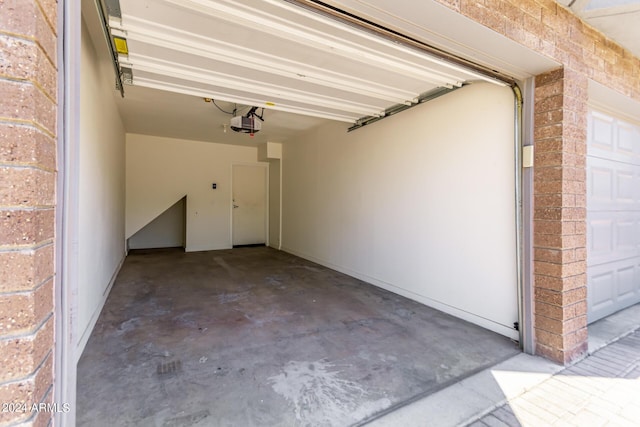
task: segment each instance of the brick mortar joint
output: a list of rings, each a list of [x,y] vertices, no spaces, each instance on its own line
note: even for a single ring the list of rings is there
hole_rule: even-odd
[[[28,121],[23,120],[17,121],[13,118],[6,118],[0,117],[0,126],[19,128],[28,130],[30,132],[35,132],[42,136],[42,137],[46,138],[46,144],[56,148],[57,142],[56,136],[52,134],[48,131],[33,123],[27,123]]]
[[[35,245],[23,246],[18,247],[14,245],[4,250],[0,245],[0,253],[12,253],[12,252],[24,254],[26,255],[32,252],[34,252],[44,248],[48,246],[53,246],[53,239],[48,239],[51,241],[43,241],[36,244]]]
[[[55,279],[57,273],[53,272],[53,273],[32,287],[25,290],[15,290],[3,292],[0,291],[0,297],[9,296],[9,297],[21,294],[26,294],[35,292],[49,281]]]
[[[579,247],[566,248],[562,247],[563,248],[544,246],[535,246],[532,248],[537,249],[547,249],[555,251],[569,251],[577,249],[585,249],[584,245]],[[540,261],[549,262],[539,259],[535,258],[534,261]],[[545,236],[549,236],[552,234],[545,234]],[[584,234],[579,234],[579,236],[584,236]],[[579,262],[583,262],[586,260],[580,260]],[[577,262],[579,261],[571,261],[573,262]]]
[[[34,339],[38,332],[39,332],[45,327],[46,323],[54,317],[53,310],[41,323],[32,330],[28,332],[19,334],[9,335],[0,335],[0,342],[5,342],[14,340],[19,339]]]
[[[587,269],[585,268],[583,273],[575,274],[567,276],[555,275],[551,275],[539,273],[534,273],[534,277],[547,277],[551,278],[564,280],[568,280],[572,278],[583,277]],[[553,263],[545,261],[534,261],[537,262],[544,262],[548,264],[561,265],[569,265],[579,263],[585,261],[574,261],[566,263]],[[583,288],[586,288],[586,282],[585,285],[576,287],[571,289],[571,290]],[[557,291],[560,292],[567,292],[565,291]],[[538,287],[540,286],[535,286]]]
[[[51,280],[55,277],[55,272],[41,282],[35,286],[27,290],[20,291],[0,292],[0,297],[28,296],[32,294],[37,292]]]
[[[39,211],[44,211],[51,210],[55,208],[55,204],[50,205],[0,205],[0,212],[21,212],[28,211],[26,212]]]
[[[39,123],[33,120],[14,118],[0,116],[0,123],[6,124],[10,124],[20,126],[29,126],[34,128],[38,130],[55,141],[57,140],[56,134]]]
[[[536,313],[536,318],[540,317],[546,319],[553,321],[559,322],[564,325],[566,323],[586,316],[586,311],[585,313],[576,315],[575,316],[558,318],[550,317],[544,314]],[[553,334],[564,335],[564,334],[560,334],[549,331],[540,326],[536,326],[536,329],[543,330],[549,333]],[[564,333],[567,334],[571,334],[578,330],[582,329],[582,327],[573,331]],[[566,306],[557,306],[555,307],[566,308]],[[551,304],[545,303],[548,305],[553,305]],[[576,303],[571,305],[577,305]]]
[[[13,39],[26,44],[31,44],[44,54],[44,57],[51,66],[57,71],[59,69],[56,65],[51,59],[39,40],[34,37],[26,35],[17,34],[17,33],[10,32],[0,29],[0,36],[3,36],[9,39]],[[53,38],[57,38],[57,36]]]
[[[10,169],[17,170],[33,170],[40,171],[53,174],[57,173],[58,170],[45,167],[43,167],[38,163],[32,163],[16,162],[14,163],[0,162],[0,168]]]
[[[53,244],[54,240],[53,238],[49,238],[44,240],[36,242],[32,244],[22,245],[14,244],[16,245],[6,245],[4,246],[0,245],[0,253],[17,252],[22,252],[26,251],[35,250],[35,248],[39,248]]]
[[[537,137],[533,139],[534,144],[543,142],[551,140],[559,140],[563,138],[560,136],[547,136],[545,137]],[[562,152],[566,153],[570,153],[572,152],[564,151],[559,151]],[[552,127],[550,126],[542,126],[539,128],[548,127]],[[549,151],[540,151],[543,153],[547,153]],[[552,151],[555,152],[559,152],[557,151]]]
[[[21,426],[27,423],[33,423],[41,413],[40,411],[31,411],[31,415],[26,419],[22,419],[16,424],[11,424],[6,427],[10,427],[17,426],[15,427]],[[33,402],[37,405],[41,403],[45,403],[50,393],[53,399],[53,393],[54,389],[52,383],[47,389],[43,395],[39,402]],[[51,421],[47,425],[47,427],[52,426]],[[46,415],[50,416],[53,414],[48,413]]]
[[[45,11],[43,6],[42,5],[40,0],[35,0],[35,2],[43,17],[45,21],[50,28],[55,38],[56,37],[57,39],[57,25],[51,22],[49,18],[49,16]],[[56,4],[57,6],[57,2],[56,0]]]
[[[0,212],[16,212],[20,211],[35,212],[44,212],[53,210],[55,207],[55,205],[47,205],[25,206],[19,206],[13,207],[9,205],[0,205]]]
[[[0,35],[4,35],[21,40],[31,42],[38,46],[38,47],[43,53],[48,62],[53,66],[56,71],[58,70],[58,67],[42,44],[41,45],[40,40],[32,36],[12,32],[0,29]],[[53,38],[57,40],[57,35],[54,31],[54,36]]]
[[[0,79],[6,81],[12,82],[20,84],[26,84],[31,85],[34,87],[47,98],[57,107],[58,103],[57,99],[54,99],[53,95],[49,94],[47,90],[42,86],[38,80],[31,79],[27,79],[19,78],[2,74],[0,74]],[[57,82],[56,87],[57,89]]]
[[[565,171],[563,170],[568,166],[558,163],[560,164],[546,165],[542,166],[538,165],[539,166],[534,166],[534,172],[537,171],[546,171],[550,169],[561,171]],[[546,180],[543,182],[558,181],[565,181],[566,179],[564,178],[562,179]],[[572,154],[565,151],[555,151],[554,153],[563,153]],[[546,151],[540,151],[542,152],[538,152],[538,154],[544,154],[549,153]],[[538,140],[538,141],[546,139],[550,139],[548,138],[541,139],[543,138],[539,139]]]
[[[535,331],[542,331],[546,333],[555,337],[565,338],[569,336],[573,335],[577,332],[584,328],[580,328],[567,332],[563,332],[559,333],[555,332],[552,332],[540,327],[535,327]],[[563,352],[569,352],[573,350],[582,346],[584,343],[580,342],[573,347],[556,349]],[[538,345],[544,346],[550,349],[554,349],[550,344],[542,343],[538,341],[537,344]]]
[[[50,385],[47,389],[45,393],[43,394],[42,399],[36,404],[44,403],[47,399],[50,394],[51,394],[53,401],[53,385]],[[32,415],[28,418],[28,419],[24,421],[28,423],[30,422],[34,422],[37,417],[41,415],[41,411],[33,411]],[[46,413],[45,416],[53,417],[51,416],[54,415],[50,413]],[[47,425],[47,427],[49,427],[53,425],[50,421]]]
[[[534,196],[555,196],[559,195],[566,196],[583,196],[587,195],[583,192],[578,193],[576,192],[565,192],[558,191],[554,192],[534,192]],[[542,219],[536,218],[536,221],[562,222],[571,222],[582,221],[584,220],[579,220],[559,219],[561,220]],[[585,207],[583,206],[566,207],[564,208],[576,208],[585,209]],[[542,181],[543,183],[562,182],[564,181]],[[539,207],[541,209],[553,209],[554,207]],[[583,182],[581,181],[573,181],[569,180],[563,182]],[[554,208],[562,208],[560,207],[556,207]]]
[[[547,121],[541,121],[537,124],[536,128],[543,128],[552,127],[563,126],[565,121],[561,121],[549,120]],[[559,111],[563,111],[565,110],[561,110]]]
[[[562,113],[564,118],[564,113],[565,109],[563,108],[556,108],[552,109],[546,109],[539,111],[535,111],[534,109],[534,116],[537,115],[547,115],[550,113]],[[553,121],[549,119],[546,119],[541,122],[545,124],[542,126],[547,126],[557,124],[561,124],[564,122],[560,121]],[[534,102],[539,103],[545,99],[541,100],[537,99]]]
[[[8,386],[14,384],[18,384],[27,381],[35,381],[36,378],[39,372],[44,366],[48,359],[53,356],[53,350],[49,350],[45,355],[36,368],[29,375],[8,381],[0,382],[0,387]]]
[[[546,259],[542,259],[534,258],[533,261],[535,262],[553,265],[560,266],[576,264],[578,263],[585,262],[584,260],[580,260],[578,261],[574,260],[568,261],[553,261]],[[555,250],[562,251],[567,251],[572,250],[575,248],[571,248],[569,249],[557,249]],[[545,274],[536,274],[538,275],[545,276]],[[578,275],[573,275],[576,276]]]

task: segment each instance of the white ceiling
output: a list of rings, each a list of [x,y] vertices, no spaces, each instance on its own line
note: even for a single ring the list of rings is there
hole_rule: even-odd
[[[588,23],[630,51],[636,56],[640,57],[640,1],[636,0],[558,0],[559,3],[570,8],[575,13],[582,18]]]
[[[465,82],[493,79],[461,67],[444,62],[432,56],[362,31],[283,0],[119,0],[122,18],[110,17],[112,33],[126,37],[130,53],[119,57],[121,65],[133,68],[133,86],[125,85],[125,98],[117,101],[127,132],[196,140],[251,145],[266,141],[284,142],[330,119],[343,121],[346,129],[356,120],[365,116],[376,116],[395,104],[412,104],[420,95],[439,87],[456,87]],[[558,64],[432,1],[395,0],[329,0],[333,5],[420,41],[492,68],[504,74],[521,79],[555,68]],[[223,129],[232,116],[220,112],[212,103],[204,103],[203,97],[216,99],[219,106],[228,112],[237,107],[241,114],[251,105],[265,108],[263,129],[253,137]],[[97,14],[91,0],[83,0],[83,14],[100,55],[105,55],[105,43],[100,33]]]
[[[325,122],[327,120],[273,110],[264,111],[265,122],[262,130],[253,136],[233,132],[228,127],[230,115],[223,113],[210,102],[206,102],[200,97],[160,90],[127,85],[124,99],[118,92],[116,101],[127,132],[199,141],[225,143],[239,145],[254,145],[269,141],[281,142],[293,139],[300,132],[305,132]],[[216,104],[226,111],[233,111],[235,104],[216,100]],[[238,106],[239,115],[245,114],[249,107]],[[349,126],[345,124],[345,129]]]

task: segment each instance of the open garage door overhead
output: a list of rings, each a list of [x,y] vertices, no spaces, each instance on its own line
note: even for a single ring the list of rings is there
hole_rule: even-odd
[[[411,106],[444,89],[455,89],[470,81],[482,80],[504,85],[504,82],[484,73],[368,31],[362,28],[284,0],[252,0],[240,2],[227,0],[107,0],[108,20],[112,35],[126,40],[127,50],[119,39],[113,46],[120,45],[119,64],[126,83],[226,101],[353,123],[362,118],[384,116],[389,108],[400,105]]]

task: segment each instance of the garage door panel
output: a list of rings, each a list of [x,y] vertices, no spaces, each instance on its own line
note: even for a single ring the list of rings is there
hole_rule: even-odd
[[[614,248],[615,252],[621,255],[628,254],[631,256],[638,255],[637,252],[638,247],[637,243],[638,237],[637,239],[638,221],[631,215],[622,213],[618,216],[622,217],[615,222],[615,235]]]
[[[595,112],[593,112],[591,116],[590,125],[590,132],[592,136],[592,140],[591,142],[593,147],[606,152],[613,152],[614,150],[613,134],[614,130],[614,119],[606,115]]]
[[[603,158],[636,165],[640,164],[640,130],[636,125],[610,117],[598,112],[591,112],[589,119],[589,158]]]
[[[611,256],[613,252],[614,242],[614,222],[608,218],[596,218],[588,218],[588,259],[589,263],[594,263],[599,264],[607,261]]]
[[[593,212],[589,213],[587,218],[588,264],[591,266],[613,261],[619,259],[631,258],[640,256],[640,239],[638,235],[640,232],[640,218],[632,212]]]
[[[635,210],[640,210],[640,166],[637,166],[635,170],[633,188],[634,186],[634,200]]]
[[[616,170],[616,183],[615,187],[616,191],[615,200],[619,203],[626,203],[633,205],[636,201],[634,184],[635,184],[634,168],[627,164],[629,170]]]
[[[638,280],[637,282],[638,274],[638,265],[631,265],[629,266],[618,270],[618,294],[619,298],[624,300],[629,298],[633,298],[634,294],[638,292]]]
[[[592,322],[620,309],[620,306],[635,304],[640,298],[640,288],[638,282],[640,278],[640,261],[637,259],[626,260],[603,264],[589,269],[588,276],[589,287],[588,296],[588,321]]]
[[[589,157],[587,163],[588,172],[587,177],[587,192],[589,205],[589,209],[598,211],[605,210],[636,210],[640,211],[640,192],[638,188],[640,184],[640,166],[619,162],[614,160]]]
[[[589,127],[587,161],[587,232],[588,252],[587,267],[588,289],[588,322],[592,322],[631,305],[640,302],[640,126],[616,118],[603,113],[591,111],[589,117]]]
[[[603,208],[610,205],[613,201],[612,196],[614,193],[613,187],[614,181],[614,172],[611,168],[611,165],[607,162],[603,165],[603,161],[600,159],[594,159],[587,165],[589,166],[588,183],[588,195],[590,199],[589,202],[594,204],[599,207]]]
[[[599,311],[605,309],[613,304],[613,291],[615,283],[615,273],[609,269],[600,274],[594,273],[590,275],[589,280],[590,284],[588,298],[588,303],[590,311]]]
[[[632,125],[625,123],[618,123],[617,151],[626,155],[630,156],[635,157],[640,155],[640,141],[638,137],[638,132]]]

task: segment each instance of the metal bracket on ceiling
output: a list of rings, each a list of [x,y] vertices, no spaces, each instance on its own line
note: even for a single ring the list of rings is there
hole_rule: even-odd
[[[123,83],[131,85],[133,84],[133,71],[131,67],[127,67],[123,66],[121,68],[121,76]]]
[[[463,84],[459,87],[450,87],[452,88],[445,87],[437,88],[431,91],[423,93],[416,99],[408,103],[401,104],[397,104],[386,109],[383,114],[376,116],[368,116],[357,120],[355,124],[348,129],[348,132],[355,130],[406,110],[454,91],[467,84]]]
[[[111,12],[105,5],[104,0],[95,0],[95,4],[100,18],[102,28],[111,56],[116,79],[116,88],[124,99],[124,89],[121,69],[116,48],[114,44],[114,40],[111,33],[108,21],[108,17]],[[120,14],[119,4],[118,0],[106,0],[110,3],[117,3],[117,13]],[[108,14],[104,12],[108,10]]]
[[[122,15],[119,0],[104,0],[105,3],[108,16],[115,17],[121,19]]]

